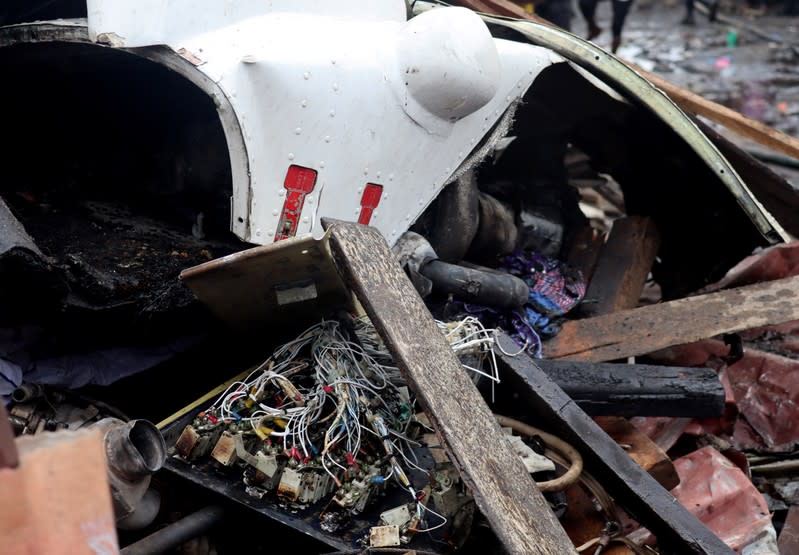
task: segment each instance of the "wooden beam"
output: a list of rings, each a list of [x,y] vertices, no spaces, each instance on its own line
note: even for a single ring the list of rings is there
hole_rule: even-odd
[[[733,333],[756,327],[779,324],[799,319],[799,275],[769,282],[746,286],[585,319],[566,322],[558,335],[544,344],[544,358],[564,358],[597,362],[621,359],[645,354],[674,345],[689,343],[727,333]]]
[[[571,542],[520,460],[510,448],[503,448],[507,443],[490,410],[444,339],[419,295],[395,260],[386,242],[375,228],[323,219],[323,225],[331,230],[330,243],[334,259],[345,282],[353,291],[383,339],[402,373],[425,409],[450,458],[459,470],[462,478],[473,494],[477,505],[508,552],[553,555],[577,553]]]
[[[552,25],[550,22],[533,14],[529,14],[524,8],[509,1],[505,0],[457,0],[453,3],[472,9],[477,12],[493,14],[522,19],[530,19],[547,24]]]
[[[578,449],[583,457],[588,471],[596,478],[616,501],[631,513],[634,518],[657,536],[659,545],[666,546],[671,552],[687,555],[695,554],[716,555],[733,554],[732,550],[709,530],[653,478],[637,464],[541,370],[528,355],[508,356],[497,350],[501,381],[514,390],[526,404],[537,425],[560,437]],[[497,340],[505,352],[514,353],[519,349],[507,335],[501,334]]]
[[[629,62],[618,58],[664,92],[684,111],[691,114],[700,115],[758,143],[795,158],[799,158],[799,140],[753,119],[747,117],[731,109],[706,99],[672,83]],[[529,14],[520,7],[507,0],[455,0],[457,4],[479,12],[530,20],[553,27],[552,23],[534,14]]]
[[[585,226],[576,236],[573,242],[567,258],[568,265],[576,269],[580,270],[586,283],[590,284],[605,240],[605,235],[589,226]]]
[[[594,416],[660,416],[706,418],[722,416],[725,406],[725,392],[716,372],[708,368],[689,368],[633,364],[616,364],[542,359],[537,362],[541,369],[588,414]]]
[[[653,220],[649,217],[637,216],[630,216],[615,220],[607,241],[603,247],[592,279],[586,293],[584,302],[581,306],[581,313],[588,316],[594,316],[636,307],[660,244],[660,237]]]

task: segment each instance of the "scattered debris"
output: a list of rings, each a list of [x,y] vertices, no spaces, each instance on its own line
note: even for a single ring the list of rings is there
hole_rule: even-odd
[[[235,553],[252,547],[306,552],[417,553],[791,553],[799,504],[795,375],[799,375],[799,290],[798,189],[763,163],[794,171],[799,142],[788,135],[799,111],[758,81],[742,82],[739,65],[753,39],[774,41],[775,65],[794,61],[796,45],[781,34],[737,23],[710,43],[696,32],[665,49],[628,42],[620,53],[650,70],[687,73],[719,90],[681,88],[554,27],[509,0],[459,1],[482,14],[437,2],[245,3],[186,19],[180,7],[142,12],[130,3],[57,1],[12,4],[0,14],[0,67],[11,86],[0,92],[15,138],[6,151],[0,188],[0,389],[10,416],[0,423],[0,462],[8,478],[52,465],[47,451],[65,450],[52,500],[26,500],[28,524],[12,531],[20,546],[50,547],[54,531],[31,532],[67,492],[98,525],[64,541],[100,541],[127,554],[169,551],[189,542],[200,552]],[[25,478],[10,495],[21,497],[45,483]],[[86,441],[86,469],[69,449]],[[89,470],[86,491],[72,491]]]

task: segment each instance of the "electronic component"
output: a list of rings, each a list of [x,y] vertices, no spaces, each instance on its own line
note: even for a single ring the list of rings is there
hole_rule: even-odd
[[[399,527],[395,525],[388,525],[386,526],[375,526],[370,529],[370,546],[375,548],[400,546],[400,542]]]
[[[231,466],[238,458],[235,447],[234,436],[229,432],[225,431],[220,437],[211,453],[211,457],[224,466]]]
[[[277,489],[277,495],[282,498],[295,503],[299,498],[301,486],[302,477],[301,473],[294,469],[290,468],[286,468],[283,473]]]
[[[183,431],[175,446],[176,454],[191,462],[208,456],[218,470],[243,480],[246,492],[258,500],[270,496],[282,505],[303,507],[327,501],[320,515],[320,526],[336,531],[363,512],[391,486],[407,497],[408,502],[382,514],[381,522],[391,531],[390,545],[399,545],[416,532],[435,530],[445,525],[448,519],[421,500],[430,499],[431,487],[417,488],[408,475],[411,469],[422,479],[411,444],[429,426],[415,414],[415,400],[385,347],[367,318],[358,318],[347,328],[335,320],[324,320],[283,345],[244,379],[231,384],[210,407],[199,413]],[[479,352],[492,340],[489,332],[468,322],[446,328],[458,332],[451,337],[472,354]],[[435,490],[442,506],[457,506],[463,495],[455,486],[457,474],[448,487]]]
[[[411,511],[409,508],[409,504],[404,504],[384,512],[380,516],[380,522],[384,525],[393,525],[403,527],[409,523],[411,519]]]

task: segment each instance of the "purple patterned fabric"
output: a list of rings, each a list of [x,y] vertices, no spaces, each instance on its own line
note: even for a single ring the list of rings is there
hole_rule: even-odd
[[[525,281],[530,289],[528,301],[523,307],[513,310],[499,311],[486,307],[467,304],[462,305],[462,311],[478,317],[486,327],[499,327],[508,333],[520,347],[536,358],[541,358],[541,338],[555,336],[560,330],[560,326],[556,319],[561,317],[576,307],[584,297],[586,288],[581,272],[573,269],[560,261],[531,252],[517,251],[502,258],[502,263],[497,269],[515,276]]]

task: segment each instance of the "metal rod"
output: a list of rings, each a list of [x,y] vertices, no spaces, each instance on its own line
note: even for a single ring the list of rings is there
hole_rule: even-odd
[[[169,551],[198,536],[218,523],[224,515],[223,507],[212,505],[199,510],[132,544],[121,550],[121,555],[158,555]]]

